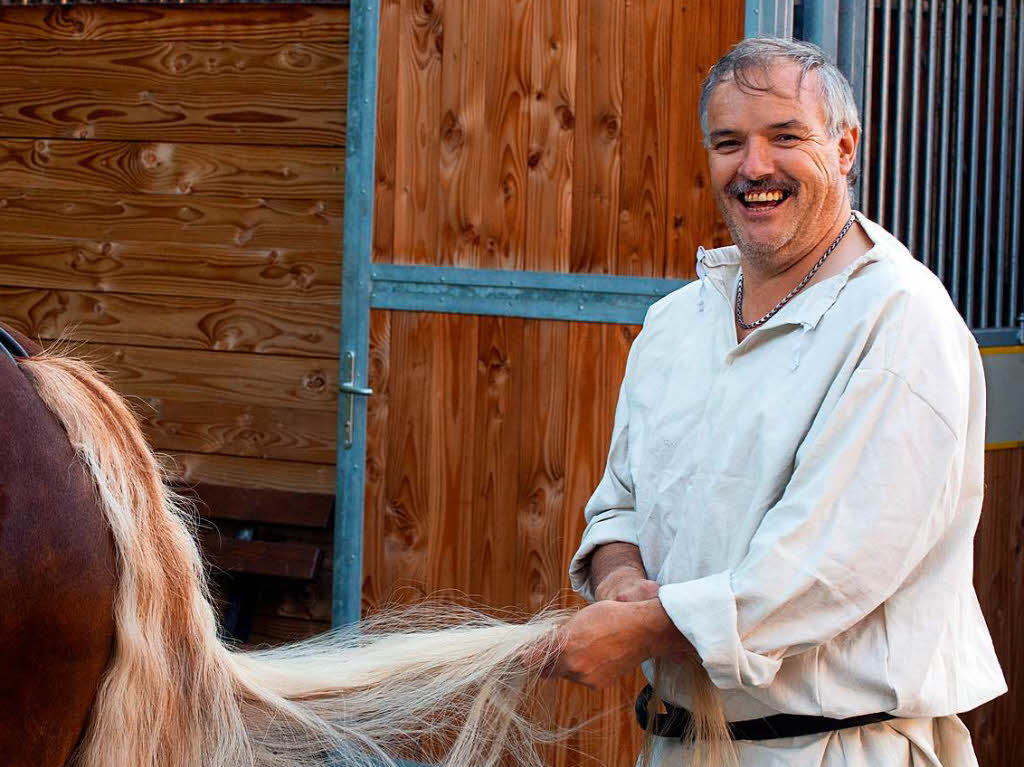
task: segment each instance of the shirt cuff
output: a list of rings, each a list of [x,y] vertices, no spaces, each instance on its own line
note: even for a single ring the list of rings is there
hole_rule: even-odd
[[[580,546],[570,562],[569,571],[570,583],[574,591],[589,602],[597,601],[590,578],[590,558],[595,549],[608,543],[623,542],[638,546],[638,540],[632,517],[636,513],[631,510],[614,509],[595,515],[589,522],[582,537]]]
[[[662,585],[659,590],[659,598],[665,611],[678,629],[694,647],[714,684],[721,689],[765,686],[771,683],[781,665],[781,661],[745,649],[739,636],[736,600],[732,590],[730,570],[687,582]]]

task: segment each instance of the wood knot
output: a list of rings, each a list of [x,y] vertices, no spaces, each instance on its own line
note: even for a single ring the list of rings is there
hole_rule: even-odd
[[[555,111],[555,114],[560,126],[564,130],[570,130],[574,128],[575,122],[574,114],[570,108],[563,104],[558,106]]]
[[[463,127],[453,112],[449,110],[445,115],[442,121],[441,132],[442,141],[448,151],[455,151],[463,145],[465,136]]]
[[[303,387],[310,392],[319,393],[323,392],[326,388],[327,384],[327,378],[326,374],[323,370],[317,369],[306,374],[303,379]]]
[[[535,168],[539,164],[542,154],[539,150],[535,150],[530,152],[527,159],[527,163],[530,168]]]
[[[611,114],[606,114],[601,119],[601,125],[609,139],[614,140],[619,137],[620,129],[620,122],[618,116]]]

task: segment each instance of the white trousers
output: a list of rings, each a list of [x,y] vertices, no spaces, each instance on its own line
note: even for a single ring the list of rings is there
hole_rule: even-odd
[[[969,732],[964,724],[955,716],[937,718],[899,719],[827,733],[766,741],[736,741],[740,767],[978,767]],[[702,767],[693,760],[692,748],[674,740],[660,737],[655,739],[653,767]]]

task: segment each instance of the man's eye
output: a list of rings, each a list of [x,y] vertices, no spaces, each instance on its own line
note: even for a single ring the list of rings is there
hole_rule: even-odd
[[[777,140],[785,142],[790,142],[799,140],[798,136],[791,134],[781,134],[777,136]]]
[[[727,150],[739,146],[739,142],[735,140],[726,140],[718,142],[712,147],[716,150]]]

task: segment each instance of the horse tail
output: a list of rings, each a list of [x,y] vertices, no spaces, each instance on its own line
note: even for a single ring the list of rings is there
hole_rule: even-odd
[[[464,609],[423,607],[283,648],[241,653],[221,643],[201,556],[194,539],[188,505],[170,490],[134,414],[121,398],[86,363],[46,353],[21,361],[41,398],[62,423],[74,448],[91,472],[115,542],[118,569],[115,645],[72,767],[294,767],[319,764],[395,765],[397,759],[431,755],[448,767],[491,767],[508,761],[527,767],[540,767],[535,745],[550,734],[522,712],[549,656],[557,651],[555,636],[565,614],[548,613],[524,624],[508,624]]]
[[[738,757],[725,714],[718,697],[717,690],[696,652],[688,652],[681,661],[690,678],[690,719],[687,730],[682,739],[692,749],[686,764],[708,767],[738,767]],[[663,661],[655,661],[651,696],[648,702],[648,711],[653,713],[658,711],[664,699],[660,691],[663,687]],[[647,729],[642,746],[640,767],[651,767],[654,763],[655,754],[654,716],[649,716]]]

